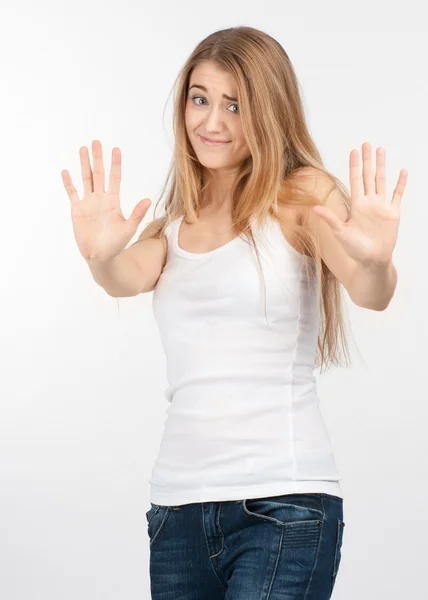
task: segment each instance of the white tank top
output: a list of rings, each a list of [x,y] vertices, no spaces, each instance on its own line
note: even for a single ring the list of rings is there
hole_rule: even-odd
[[[165,233],[168,243],[167,261],[153,293],[153,309],[165,352],[168,386],[164,395],[168,402],[162,439],[150,480],[150,502],[161,505],[180,505],[189,503],[246,499],[294,493],[321,492],[343,497],[330,441],[319,407],[314,370],[319,322],[318,287],[315,279],[307,279],[302,255],[284,238],[280,224],[270,216],[264,230],[253,222],[252,229],[260,255],[266,287],[266,308],[261,272],[254,249],[243,235],[207,253],[191,253],[178,246],[178,233],[183,217],[179,217],[168,226]]]

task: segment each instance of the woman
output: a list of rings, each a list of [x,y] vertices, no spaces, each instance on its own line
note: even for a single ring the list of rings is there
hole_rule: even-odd
[[[153,306],[166,354],[169,385],[165,395],[170,404],[160,449],[151,477],[151,505],[146,514],[150,541],[150,571],[152,599],[220,600],[263,599],[323,600],[330,598],[340,563],[344,528],[343,497],[329,437],[320,414],[314,369],[340,363],[339,342],[347,358],[341,299],[342,285],[357,306],[384,311],[393,296],[397,274],[391,260],[399,225],[400,203],[408,174],[403,168],[391,202],[385,197],[385,151],[378,147],[374,177],[370,144],[362,144],[363,179],[362,183],[357,150],[350,152],[350,195],[344,185],[326,170],[306,125],[296,74],[282,46],[268,35],[251,27],[237,27],[213,33],[196,47],[179,74],[174,116],[176,146],[168,178],[173,175],[164,216],[149,223],[135,243],[125,249],[150,205],[150,199],[140,201],[127,221],[120,210],[121,154],[114,147],[108,191],[104,191],[104,171],[101,144],[93,141],[93,173],[85,146],[80,151],[85,198],[80,202],[67,170],[61,173],[70,198],[75,237],[96,281],[113,297],[131,296],[154,290]]]

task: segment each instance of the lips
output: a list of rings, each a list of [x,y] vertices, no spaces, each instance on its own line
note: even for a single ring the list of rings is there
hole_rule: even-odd
[[[214,140],[209,138],[205,138],[204,136],[200,136],[201,141],[206,145],[217,146],[223,145],[229,143],[229,141],[218,140]]]

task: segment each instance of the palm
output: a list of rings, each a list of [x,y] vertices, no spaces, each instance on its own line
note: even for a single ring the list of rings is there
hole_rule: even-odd
[[[364,199],[353,203],[349,219],[345,222],[341,235],[342,243],[350,257],[358,261],[373,261],[377,263],[387,263],[392,255],[397,239],[400,217],[398,208],[381,203],[371,199]]]
[[[402,169],[391,202],[387,200],[385,186],[385,152],[382,148],[378,148],[376,156],[376,175],[373,174],[371,166],[371,149],[369,144],[365,143],[362,148],[363,160],[363,179],[364,189],[361,181],[358,152],[353,150],[350,155],[351,210],[348,218],[344,223],[328,208],[324,206],[315,206],[314,211],[330,225],[336,237],[342,245],[348,256],[359,262],[367,264],[373,263],[380,264],[386,264],[391,261],[393,252],[397,239],[400,217],[400,205],[407,178],[407,171]]]
[[[71,208],[71,213],[74,232],[78,245],[84,256],[89,255],[90,249],[94,246],[95,240],[98,253],[102,255],[107,249],[114,254],[120,251],[127,242],[129,236],[127,223],[121,210],[119,197],[115,194],[102,194],[92,193],[85,201],[74,204]]]
[[[92,171],[88,150],[85,146],[80,149],[80,155],[84,194],[83,200],[79,199],[76,189],[67,170],[62,171],[63,182],[71,202],[71,212],[74,234],[81,254],[88,260],[107,260],[115,256],[123,250],[132,237],[151,203],[150,199],[145,199],[139,202],[128,219],[124,218],[120,205],[121,161],[121,153],[119,148],[113,148],[111,168],[107,191],[105,188],[105,176],[101,143],[96,139],[92,144],[94,166]]]

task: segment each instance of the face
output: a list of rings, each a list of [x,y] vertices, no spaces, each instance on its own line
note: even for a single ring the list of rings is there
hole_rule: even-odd
[[[228,73],[220,69],[210,60],[196,66],[192,73],[190,79],[187,93],[185,117],[186,128],[190,141],[201,164],[207,168],[218,170],[226,175],[232,171],[244,160],[250,155],[242,130],[236,90],[232,76]],[[203,142],[203,137],[226,142],[221,144],[211,145]]]

